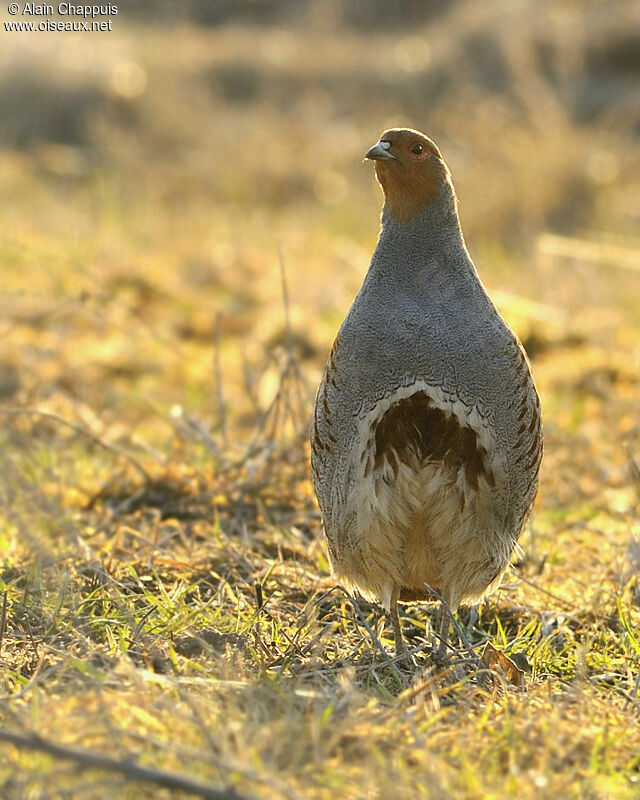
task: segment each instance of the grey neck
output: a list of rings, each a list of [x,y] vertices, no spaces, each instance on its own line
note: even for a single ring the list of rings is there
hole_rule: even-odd
[[[383,208],[381,220],[382,224],[377,245],[369,268],[368,281],[387,281],[391,279],[412,285],[434,285],[450,279],[453,274],[468,273],[474,269],[466,248],[457,212],[457,204],[453,188],[447,184],[433,202],[424,206],[420,213],[408,222],[400,222],[392,216],[386,204]]]

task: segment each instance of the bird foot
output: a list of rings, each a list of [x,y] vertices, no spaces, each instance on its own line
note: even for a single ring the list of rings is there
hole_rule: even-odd
[[[396,647],[395,660],[396,665],[401,669],[408,672],[414,672],[418,666],[412,654],[404,647],[400,649]]]
[[[437,646],[434,644],[428,658],[436,667],[443,667],[449,665],[451,662],[451,654],[447,647]]]

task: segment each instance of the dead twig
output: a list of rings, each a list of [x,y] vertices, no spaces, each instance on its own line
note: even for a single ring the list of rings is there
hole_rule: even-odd
[[[25,749],[44,753],[55,759],[72,761],[80,770],[92,770],[97,769],[118,774],[130,781],[144,782],[179,791],[210,800],[248,800],[248,796],[238,794],[233,788],[221,789],[171,773],[140,766],[127,759],[121,760],[57,744],[39,737],[37,734],[23,735],[0,729],[0,740],[11,744],[20,749]]]
[[[630,464],[631,472],[634,480],[639,490],[640,490],[640,466],[636,460],[630,445],[627,443],[626,448]]]
[[[286,277],[284,256],[281,244],[278,244],[278,257],[281,281],[281,285],[283,300],[285,315],[286,347],[289,354],[293,352],[293,340],[290,316],[290,308],[288,287]]]
[[[2,651],[2,647],[3,645],[6,628],[7,608],[8,592],[6,589],[3,596],[3,603],[1,615],[0,620],[0,654]]]
[[[520,574],[518,574],[518,579],[540,592],[550,597],[570,611],[575,611],[576,607],[575,605],[567,601],[555,594],[545,589],[530,579],[527,578]]]
[[[220,357],[221,347],[221,324],[222,316],[219,311],[216,315],[214,349],[214,361],[215,399],[218,412],[219,426],[222,443],[226,448],[227,440],[227,418],[223,387],[223,381]]]
[[[537,244],[539,250],[542,254],[558,258],[562,258],[605,266],[610,266],[633,271],[640,271],[640,252],[636,249],[613,244],[550,234],[544,234],[539,236]]]
[[[375,647],[389,665],[392,672],[402,685],[406,687],[406,682],[395,663],[386,651],[384,647],[367,621],[356,600],[346,593],[344,594],[351,604],[360,622],[367,632]]]
[[[79,434],[85,437],[105,450],[113,453],[127,460],[140,474],[146,482],[151,482],[151,476],[138,460],[131,454],[116,445],[106,442],[84,426],[50,411],[32,407],[24,407],[22,408],[0,408],[0,413],[9,416],[17,416],[22,415],[35,416],[50,420],[67,427]]]

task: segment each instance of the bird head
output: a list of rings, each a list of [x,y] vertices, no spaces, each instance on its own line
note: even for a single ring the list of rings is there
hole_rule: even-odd
[[[377,179],[383,189],[386,204],[392,216],[401,222],[407,222],[414,218],[425,206],[432,203],[444,194],[451,197],[452,187],[449,171],[435,143],[427,136],[416,130],[405,128],[394,128],[384,132],[377,143],[367,151],[364,158],[375,161],[375,170]]]

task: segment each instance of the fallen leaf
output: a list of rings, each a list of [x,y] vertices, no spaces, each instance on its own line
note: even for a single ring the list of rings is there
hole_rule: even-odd
[[[520,688],[524,687],[525,674],[523,670],[518,667],[514,661],[503,652],[496,649],[488,640],[484,648],[481,656],[481,660],[484,665],[492,669],[500,671],[509,683]]]

